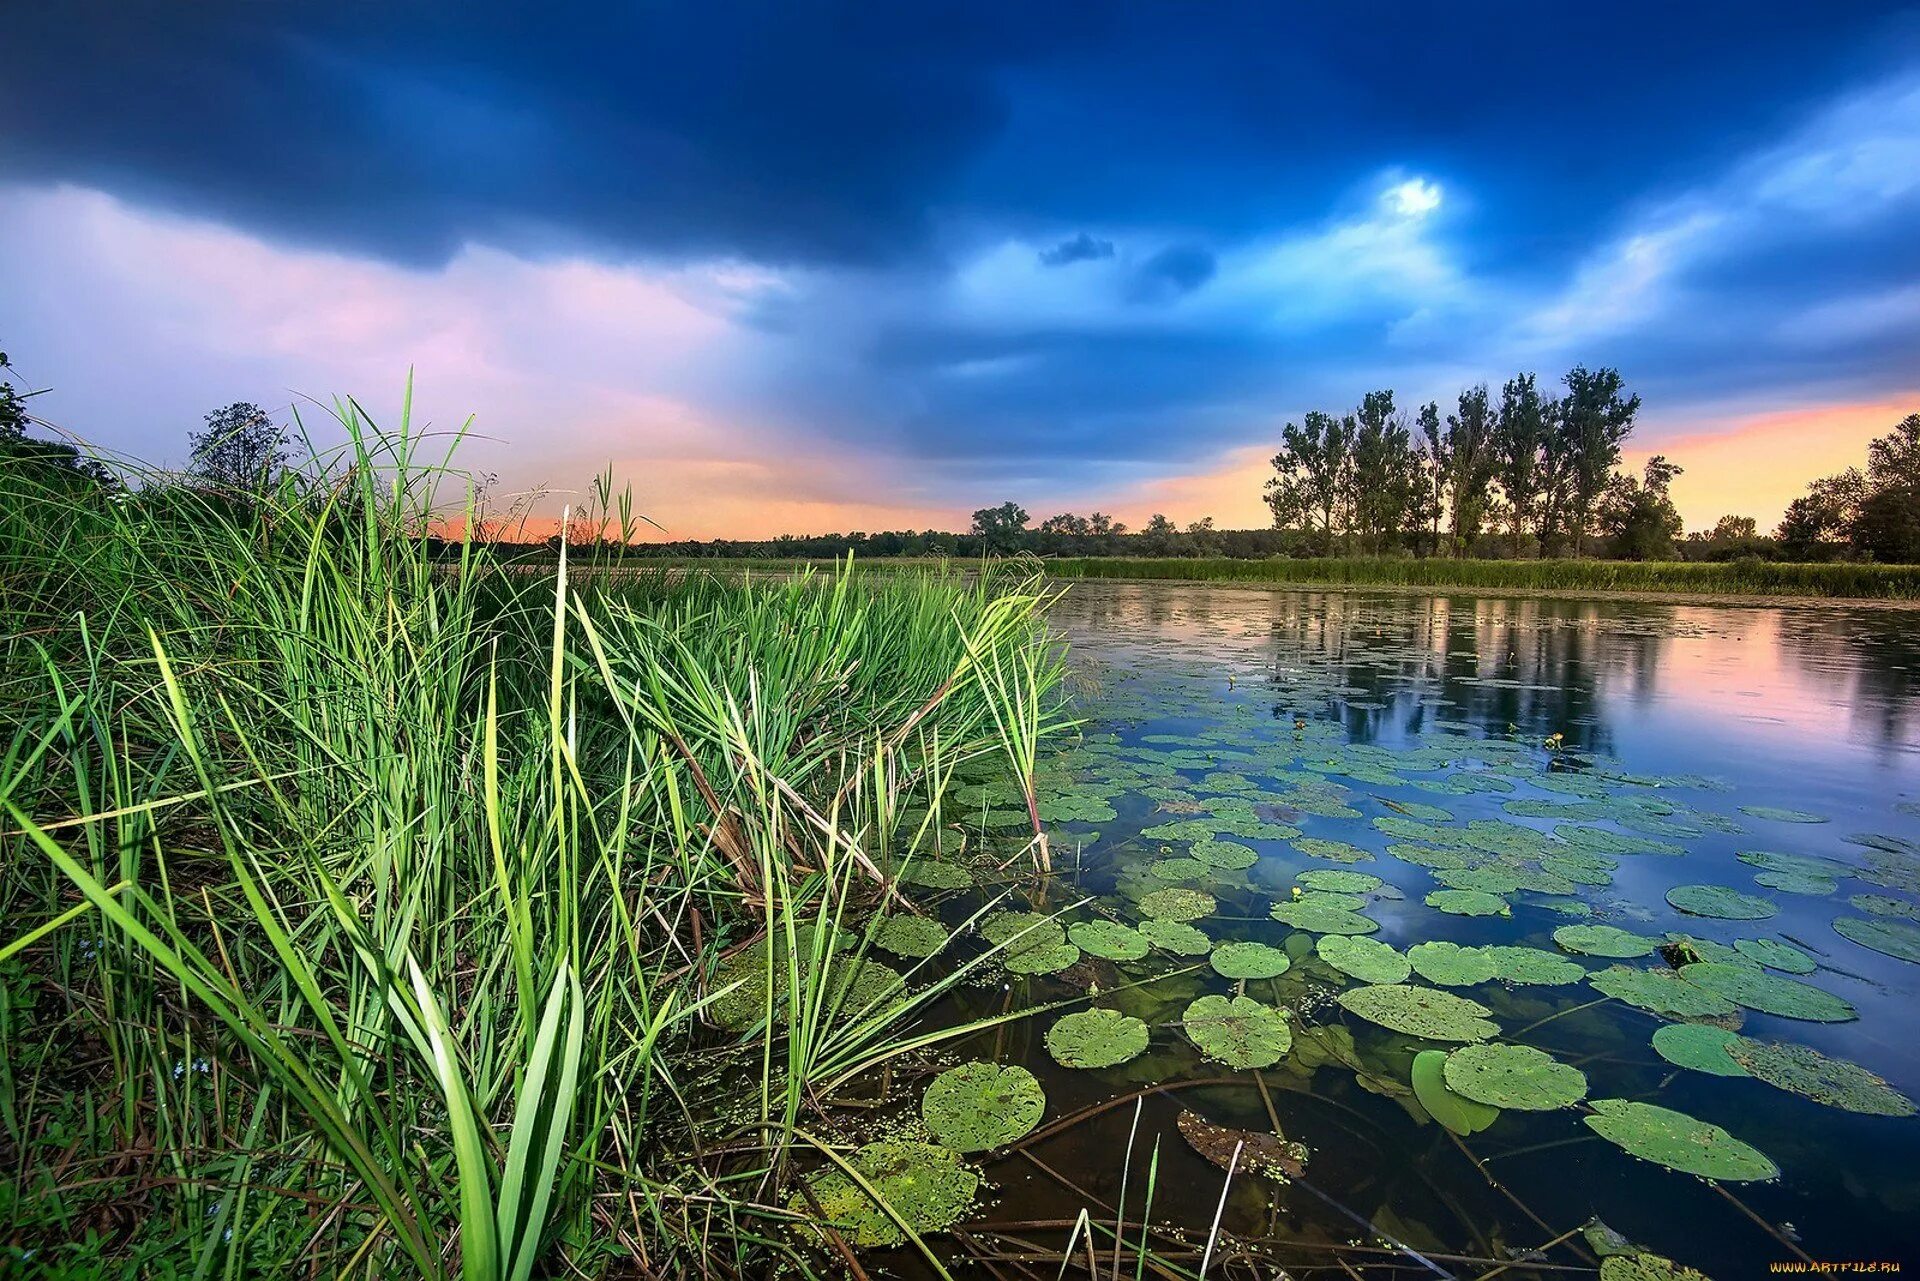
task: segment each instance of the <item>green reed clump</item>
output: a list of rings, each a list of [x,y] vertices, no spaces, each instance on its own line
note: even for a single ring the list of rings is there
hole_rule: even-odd
[[[834,940],[886,892],[880,876],[935,832],[938,793],[956,767],[1032,770],[1032,742],[1057,730],[1062,653],[1045,627],[1046,594],[1025,574],[814,574],[756,583],[685,574],[599,577],[563,563],[532,574],[424,536],[471,492],[407,422],[381,432],[350,402],[336,409],[344,444],[256,494],[213,494],[134,474],[118,493],[61,473],[10,468],[0,480],[0,1150],[0,1272],[29,1261],[69,1275],[247,1276],[293,1266],[325,1275],[497,1278],[620,1272],[757,1276],[798,1247],[786,1206],[791,1154],[817,1144],[834,1091],[894,1057],[959,1031],[914,1027],[914,1011],[965,971],[912,975],[906,996],[848,981],[866,956]],[[742,982],[715,983],[719,961],[758,938],[767,995],[755,1029],[727,1032],[705,1015]]]
[[[1192,559],[1097,557],[1048,560],[1048,573],[1061,578],[1179,579],[1283,583],[1531,590],[1654,592],[1876,599],[1920,599],[1920,566],[1844,562],[1810,563],[1747,561],[1708,563],[1595,560],[1487,560],[1351,558]]]

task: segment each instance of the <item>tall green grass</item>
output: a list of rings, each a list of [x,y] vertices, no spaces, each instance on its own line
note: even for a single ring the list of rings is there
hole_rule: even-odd
[[[1591,560],[1487,560],[1350,558],[1241,560],[1100,557],[1048,560],[1047,571],[1058,578],[1109,578],[1568,591],[1660,592],[1690,594],[1764,595],[1867,599],[1920,599],[1920,566],[1861,563],[1791,563],[1756,561],[1704,563]]]
[[[260,495],[221,495],[147,482],[118,497],[46,472],[0,477],[0,1197],[0,1264],[72,1276],[244,1277],[287,1268],[341,1276],[763,1275],[782,1260],[810,1271],[786,1207],[794,1156],[822,1144],[835,1092],[902,1054],[966,1030],[918,1027],[917,1011],[964,972],[932,968],[881,1001],[851,996],[864,950],[832,941],[885,893],[885,874],[938,837],[938,793],[956,768],[1009,770],[1030,794],[1036,742],[1057,730],[1061,656],[1044,623],[1047,594],[1028,573],[812,573],[754,583],[695,574],[601,576],[567,563],[524,574],[470,550],[449,564],[419,535],[471,499],[465,483],[406,421],[384,432],[346,402],[334,427],[347,442]],[[742,980],[719,962],[761,938],[766,998],[757,1029],[730,1033],[706,1017]]]

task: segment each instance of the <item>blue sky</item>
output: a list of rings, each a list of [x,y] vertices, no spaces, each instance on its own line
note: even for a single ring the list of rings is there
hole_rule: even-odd
[[[1846,462],[1920,393],[1920,10],[1880,5],[1100,4],[813,5],[159,4],[125,1],[34,6],[10,14],[0,98],[0,336],[57,421],[114,449],[175,461],[200,412],[235,398],[279,407],[347,392],[386,412],[410,365],[435,422],[477,421],[469,464],[560,497],[610,459],[667,526],[695,535],[947,524],[1007,495],[1041,515],[1066,506],[1257,522],[1259,473],[1285,419],[1389,386],[1408,404],[1531,368],[1550,380],[1574,362],[1616,364],[1647,400],[1641,441],[1690,465],[1678,496],[1694,524],[1735,509],[1770,519],[1807,474]]]

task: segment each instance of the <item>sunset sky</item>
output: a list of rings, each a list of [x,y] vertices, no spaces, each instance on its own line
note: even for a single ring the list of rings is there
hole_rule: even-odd
[[[1920,9],[1852,3],[1624,5],[1225,2],[596,5],[85,1],[10,7],[0,43],[0,340],[47,418],[102,447],[169,465],[207,409],[247,399],[281,413],[346,393],[390,419],[412,367],[418,416],[444,429],[475,420],[465,466],[498,475],[502,496],[545,486],[555,509],[607,463],[677,537],[964,526],[969,510],[1012,497],[1038,518],[1065,509],[1265,525],[1260,489],[1283,422],[1390,386],[1406,407],[1530,369],[1550,383],[1574,363],[1617,365],[1646,402],[1629,461],[1660,451],[1687,467],[1674,495],[1691,529],[1733,511],[1771,523],[1809,478],[1862,460],[1865,441],[1920,407]]]

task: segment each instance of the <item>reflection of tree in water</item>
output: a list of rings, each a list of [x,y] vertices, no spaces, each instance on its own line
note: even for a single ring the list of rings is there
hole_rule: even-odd
[[[1782,657],[1792,661],[1802,675],[1821,686],[1829,704],[1846,706],[1849,726],[1855,735],[1880,747],[1882,759],[1896,750],[1914,748],[1920,736],[1920,631],[1915,615],[1901,610],[1847,612],[1801,609],[1781,612],[1777,643]]]
[[[1639,702],[1651,698],[1674,621],[1671,610],[1636,608],[1623,617],[1618,606],[1578,601],[1298,593],[1275,602],[1268,633],[1275,647],[1275,683],[1304,686],[1302,698],[1331,688],[1331,697],[1308,704],[1283,700],[1274,706],[1276,717],[1337,711],[1357,742],[1403,740],[1431,730],[1437,720],[1471,721],[1492,734],[1505,734],[1510,726],[1531,737],[1562,733],[1569,748],[1610,752],[1614,738],[1602,715],[1603,693],[1617,681],[1622,694]],[[1421,700],[1442,692],[1452,705],[1437,708]]]

